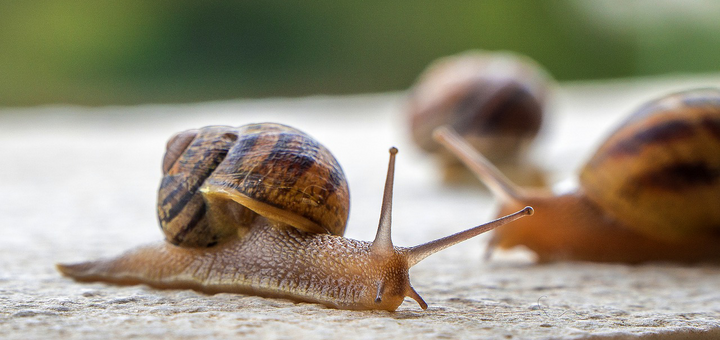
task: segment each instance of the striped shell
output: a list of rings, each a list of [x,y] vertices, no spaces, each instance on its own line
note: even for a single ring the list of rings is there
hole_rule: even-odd
[[[247,226],[257,214],[288,224],[307,232],[343,235],[349,211],[349,190],[343,171],[333,156],[326,148],[304,133],[291,127],[272,123],[263,123],[237,127],[211,126],[179,133],[169,141],[163,165],[164,176],[159,189],[157,210],[160,223],[168,241],[177,245],[196,247],[212,246],[234,234],[242,235]]]
[[[720,234],[720,91],[716,89],[699,89],[669,95],[649,103],[638,110],[605,141],[581,172],[581,186],[589,198],[625,224],[649,236],[672,240],[692,235]]]
[[[458,55],[442,58],[430,66],[419,79],[409,96],[408,111],[412,136],[417,144],[427,151],[433,152],[441,149],[431,136],[434,129],[442,125],[449,124],[479,151],[493,161],[503,158],[512,158],[523,151],[529,143],[537,134],[541,126],[544,108],[549,92],[551,78],[538,64],[528,58],[507,52],[493,52],[469,51]]]

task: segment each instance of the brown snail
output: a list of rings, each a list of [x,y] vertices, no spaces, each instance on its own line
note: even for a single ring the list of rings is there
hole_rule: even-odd
[[[424,310],[428,306],[410,285],[408,269],[429,255],[533,212],[530,206],[512,215],[450,236],[413,247],[393,247],[390,235],[392,189],[396,149],[392,147],[378,232],[373,243],[342,238],[348,214],[349,202],[348,187],[342,169],[326,148],[304,133],[288,126],[264,122],[240,127],[213,126],[179,133],[170,140],[163,163],[164,175],[158,195],[158,216],[167,241],[139,247],[113,258],[68,265],[57,265],[60,272],[79,281],[102,281],[119,284],[145,284],[159,288],[193,289],[207,293],[232,292],[318,303],[341,309],[381,309],[393,311],[401,304],[406,296],[415,299]]]
[[[448,125],[512,178],[520,183],[535,186],[543,186],[545,182],[543,172],[531,163],[527,156],[528,150],[541,128],[553,82],[550,76],[535,62],[527,57],[507,52],[491,52],[472,51],[442,58],[432,64],[420,77],[410,92],[406,109],[413,141],[425,151],[437,154],[442,164],[445,180],[449,182],[461,182],[472,177],[463,165],[439,146],[432,138],[432,131],[439,126]]]
[[[720,144],[720,89],[698,89],[668,95],[648,103],[637,110],[602,144],[581,171],[577,189],[561,194],[521,188],[510,181],[450,128],[441,128],[435,133],[436,138],[463,161],[491,190],[501,201],[500,213],[531,204],[537,212],[531,221],[520,221],[494,233],[491,244],[503,249],[523,245],[536,253],[540,262],[562,259],[635,263],[649,261],[716,262],[720,259]]]

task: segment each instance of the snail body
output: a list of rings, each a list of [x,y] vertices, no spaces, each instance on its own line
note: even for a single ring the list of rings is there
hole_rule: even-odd
[[[279,225],[261,216],[256,218],[245,235],[209,248],[184,248],[162,243],[145,246],[126,252],[118,258],[63,267],[63,272],[82,281],[102,281],[120,284],[147,284],[153,287],[171,289],[192,289],[210,294],[224,292],[286,298],[299,301],[319,303],[340,309],[381,309],[394,310],[401,304],[405,296],[415,297],[415,292],[409,284],[406,262],[395,259],[393,265],[400,273],[399,277],[391,276],[394,272],[383,272],[382,265],[362,254],[368,254],[370,244],[327,234],[316,234],[303,232],[295,228]],[[363,288],[381,281],[388,282],[379,303],[375,303],[378,291]],[[331,249],[353,250],[347,252],[327,251]],[[427,307],[418,296],[420,306]]]
[[[442,58],[432,64],[420,77],[408,96],[407,111],[411,135],[414,142],[425,151],[436,154],[442,163],[445,180],[449,182],[463,182],[468,175],[466,169],[432,139],[432,130],[443,125],[449,125],[478,150],[520,183],[536,186],[544,185],[543,173],[527,159],[528,149],[540,130],[553,84],[552,78],[535,62],[527,57],[508,52],[470,51],[456,55]]]
[[[397,149],[392,148],[379,226],[375,240],[371,242],[342,238],[348,214],[349,198],[346,180],[334,157],[321,145],[305,134],[293,128],[279,124],[265,123],[238,127],[210,127],[182,132],[169,141],[163,165],[164,176],[158,193],[158,217],[167,241],[138,247],[113,258],[58,266],[62,273],[79,281],[99,281],[120,284],[146,284],[155,288],[192,289],[208,293],[231,292],[317,303],[340,309],[377,309],[393,311],[408,297],[414,298],[424,310],[428,306],[410,284],[408,269],[431,254],[531,213],[532,209],[528,207],[510,216],[437,240],[413,247],[396,247],[392,244],[390,227],[394,159]]]
[[[530,190],[519,187],[506,178],[486,159],[449,128],[437,130],[436,138],[459,157],[501,200],[500,214],[522,204],[532,205],[537,212],[531,223],[521,221],[495,233],[491,242],[494,247],[507,248],[523,245],[536,253],[539,261],[576,260],[635,263],[649,261],[720,262],[720,211],[716,208],[720,198],[720,91],[715,89],[698,89],[668,95],[648,103],[636,111],[604,142],[581,170],[578,188],[557,195],[545,190]]]

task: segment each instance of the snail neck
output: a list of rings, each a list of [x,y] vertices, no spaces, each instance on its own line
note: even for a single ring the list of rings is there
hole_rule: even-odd
[[[289,291],[295,298],[308,300],[304,297],[313,296],[316,302],[342,309],[381,309],[393,311],[401,304],[406,296],[418,299],[417,293],[410,286],[408,261],[396,248],[378,253],[373,249],[374,243],[325,234],[317,234],[301,231],[282,223],[272,221],[259,216],[253,224],[250,232],[242,242],[248,245],[263,244],[262,249],[248,249],[259,258],[275,258],[273,272],[281,273],[277,283],[272,285],[281,287],[285,285],[295,286],[299,291]],[[421,298],[419,302],[423,308],[427,306]],[[262,271],[267,268],[258,268],[251,271]]]
[[[502,216],[515,211],[525,205],[532,206],[536,212],[531,218],[520,220],[496,230],[492,235],[488,251],[493,251],[495,247],[506,249],[522,245],[534,250],[552,247],[556,243],[562,242],[567,228],[572,228],[572,225],[578,223],[574,218],[581,209],[581,197],[576,190],[557,197],[548,191],[540,190],[536,191],[525,191],[523,195],[517,199],[500,201],[497,216]],[[574,219],[569,221],[565,216]],[[491,255],[487,252],[486,256]]]

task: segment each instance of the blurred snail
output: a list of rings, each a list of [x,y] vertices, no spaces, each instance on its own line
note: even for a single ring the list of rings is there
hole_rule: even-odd
[[[527,154],[530,146],[541,128],[545,109],[553,82],[552,78],[535,62],[529,58],[508,52],[471,51],[440,59],[431,65],[420,77],[410,92],[407,105],[412,140],[426,152],[436,153],[442,164],[445,181],[450,182],[464,182],[472,177],[465,167],[436,143],[432,137],[432,131],[439,126],[448,125],[457,131],[460,135],[513,179],[522,184],[534,186],[545,186],[544,174],[528,160]]]
[[[635,263],[649,261],[716,262],[720,259],[720,89],[697,89],[668,95],[650,102],[640,108],[609,136],[581,170],[578,187],[570,192],[555,194],[545,191],[523,189],[511,182],[450,128],[440,128],[435,135],[437,140],[459,157],[492,191],[501,201],[500,213],[512,210],[519,206],[532,205],[537,212],[531,221],[521,221],[496,232],[491,241],[493,247],[509,248],[522,245],[535,252],[539,261],[576,260]]]
[[[510,216],[437,240],[413,247],[394,247],[391,238],[391,203],[396,149],[392,148],[377,236],[372,243],[343,238],[349,207],[349,194],[346,179],[336,160],[326,148],[301,131],[280,124],[264,123],[238,127],[214,126],[179,133],[169,141],[163,164],[163,176],[158,195],[158,216],[167,241],[135,248],[117,257],[69,265],[61,264],[57,267],[62,273],[79,281],[102,281],[119,284],[146,284],[157,288],[180,289],[188,288],[208,293],[232,292],[318,303],[337,308],[396,310],[406,296],[415,299],[424,310],[428,306],[410,285],[408,269],[435,252],[532,213],[532,209],[528,207]]]

